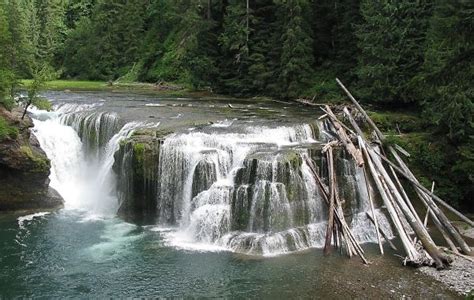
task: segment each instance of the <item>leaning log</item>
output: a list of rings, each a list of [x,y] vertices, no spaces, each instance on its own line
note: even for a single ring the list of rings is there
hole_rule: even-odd
[[[345,147],[347,151],[354,159],[359,167],[363,166],[364,164],[364,160],[362,156],[361,151],[355,147],[339,120],[337,118],[332,111],[329,106],[325,105],[325,110],[329,117],[334,128],[335,128],[338,135],[339,139],[343,144]]]
[[[446,216],[439,208],[434,202],[431,197],[424,197],[425,200],[429,207],[432,211],[438,218],[441,223],[445,228],[451,236],[460,247],[464,254],[472,256],[474,254],[471,249],[464,240],[454,227]],[[390,150],[392,154],[403,169],[403,170],[399,168],[386,158],[384,156],[380,155],[382,159],[393,166],[395,170],[396,170],[406,178],[413,184],[418,188],[422,190],[426,195],[435,196],[431,192],[421,185],[410,171],[404,162],[398,155],[392,147]]]
[[[377,229],[379,232],[387,242],[392,249],[396,251],[398,250],[389,237],[381,228],[377,226]],[[376,223],[374,218],[367,212],[366,214],[369,220],[375,225]]]
[[[368,166],[380,195],[386,207],[390,217],[397,231],[403,246],[406,254],[409,260],[414,262],[419,260],[419,254],[413,245],[408,235],[407,235],[391,201],[384,188],[381,180],[381,176],[376,169],[368,152],[364,142],[360,136],[358,138],[359,144],[366,158]]]
[[[368,260],[365,258],[364,253],[361,247],[353,235],[349,227],[346,222],[343,214],[338,210],[334,208],[334,214],[336,222],[338,225],[347,249],[349,256],[351,256],[353,252],[357,254],[365,264],[369,264]],[[306,163],[314,177],[318,186],[324,201],[329,205],[329,193],[328,189],[322,181],[318,173],[314,167],[313,163],[308,157],[304,156],[304,159]]]
[[[326,236],[325,241],[324,252],[327,256],[331,251],[331,239],[333,235],[334,218],[335,202],[335,195],[336,191],[334,175],[334,171],[333,156],[332,147],[329,147],[326,153],[328,169],[329,179],[329,204],[328,219]]]
[[[336,79],[337,83],[338,83],[347,95],[351,101],[357,108],[362,115],[363,115],[365,119],[374,130],[379,139],[382,143],[385,139],[384,134],[380,131],[376,125],[361,106],[358,102],[347,89],[337,77]],[[465,216],[460,212],[448,204],[443,200],[417,182],[415,183],[409,178],[402,174],[401,175],[408,179],[411,183],[415,185],[426,193],[434,199],[437,202],[455,214],[460,218],[474,228],[474,222]],[[389,149],[394,151],[391,146]]]
[[[419,219],[415,217],[401,195],[382,164],[381,160],[376,156],[375,151],[368,149],[368,151],[372,159],[375,163],[378,169],[385,181],[388,185],[398,205],[402,211],[410,225],[425,249],[434,261],[437,269],[443,269],[448,266],[451,262],[449,258],[441,253],[436,245]]]

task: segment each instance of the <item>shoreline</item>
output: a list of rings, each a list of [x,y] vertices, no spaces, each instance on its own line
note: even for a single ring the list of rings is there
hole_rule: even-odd
[[[465,258],[459,256],[449,255],[453,260],[452,264],[449,268],[442,270],[436,270],[435,268],[426,266],[419,268],[420,272],[429,276],[443,284],[449,289],[457,293],[462,296],[467,297],[472,297],[474,293],[474,262]]]
[[[178,97],[180,96],[199,97],[218,97],[235,98],[235,97],[216,94],[206,90],[195,90],[173,83],[158,83],[158,84],[139,82],[132,82],[128,83],[116,82],[111,83],[103,81],[69,80],[54,80],[46,82],[42,90],[47,91],[84,92],[98,92],[102,91],[107,92],[130,92],[157,95],[162,95]],[[23,79],[21,82],[22,86],[25,87],[31,84],[32,80],[28,79]]]

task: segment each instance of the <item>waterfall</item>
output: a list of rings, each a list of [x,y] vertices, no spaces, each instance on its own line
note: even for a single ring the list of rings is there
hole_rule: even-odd
[[[308,157],[319,163],[323,159],[307,145],[317,144],[311,125],[296,125],[291,126],[271,128],[262,126],[252,128],[235,126],[238,132],[232,132],[232,126],[211,126],[198,132],[178,133],[167,137],[160,148],[158,176],[160,182],[157,192],[159,219],[161,226],[175,225],[178,230],[165,233],[168,244],[178,247],[196,249],[226,249],[237,252],[253,254],[275,255],[324,245],[327,210],[322,200],[315,180],[304,157]],[[361,242],[377,241],[375,231],[365,215],[370,208],[367,198],[367,187],[362,169],[356,167],[351,160],[343,158],[341,153],[338,163],[340,167],[338,171],[342,195],[352,205],[352,226]],[[390,233],[390,225],[382,212],[376,211],[383,229]],[[319,134],[320,139],[326,135],[321,124]]]
[[[134,222],[153,223],[164,229],[162,235],[168,245],[186,249],[223,250],[269,256],[323,246],[326,232],[327,207],[322,198],[310,167],[306,162],[311,161],[320,172],[324,182],[328,180],[325,159],[321,154],[322,144],[333,138],[324,121],[313,124],[297,124],[269,127],[264,124],[248,123],[231,120],[169,134],[160,133],[155,123],[131,122],[122,126],[116,113],[101,111],[100,104],[64,104],[56,106],[55,112],[32,110],[35,134],[52,163],[50,183],[66,200],[66,208],[86,211],[93,215],[118,215]],[[345,205],[345,214],[357,240],[361,242],[376,242],[375,228],[365,216],[369,210],[368,194],[375,196],[362,168],[358,168],[342,148],[335,148],[335,160],[338,190]],[[388,220],[380,209],[375,210],[381,229],[390,235],[392,231]]]
[[[33,108],[31,111],[34,124],[34,133],[51,162],[50,185],[58,191],[65,200],[65,208],[70,209],[77,209],[85,211],[92,215],[109,216],[115,216],[119,204],[115,195],[115,176],[112,171],[113,157],[119,146],[120,141],[131,135],[134,129],[142,125],[138,122],[127,123],[120,129],[118,125],[118,120],[115,114],[91,112],[97,105],[75,105],[68,104],[57,107],[52,113]]]

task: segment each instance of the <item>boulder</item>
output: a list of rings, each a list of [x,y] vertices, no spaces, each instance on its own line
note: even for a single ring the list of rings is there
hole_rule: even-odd
[[[8,137],[0,141],[0,211],[22,210],[35,209],[51,209],[58,208],[63,206],[63,199],[55,190],[49,187],[50,162],[43,150],[40,147],[39,143],[29,129],[33,127],[33,123],[30,117],[26,115],[22,121],[21,117],[22,111],[18,108],[10,112],[0,107],[0,116],[6,120],[10,125],[18,128],[18,135],[14,138]]]

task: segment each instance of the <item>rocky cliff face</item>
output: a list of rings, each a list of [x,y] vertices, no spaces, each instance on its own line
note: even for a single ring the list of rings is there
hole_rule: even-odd
[[[27,116],[21,121],[21,109],[15,109],[11,112],[5,110],[0,107],[0,116],[7,121],[8,124],[17,128],[19,133],[15,138],[7,137],[0,141],[0,211],[17,210],[42,209],[51,209],[63,206],[63,199],[55,190],[49,187],[50,162],[46,155],[40,147],[38,142],[35,137],[31,132],[33,125],[31,118]]]

